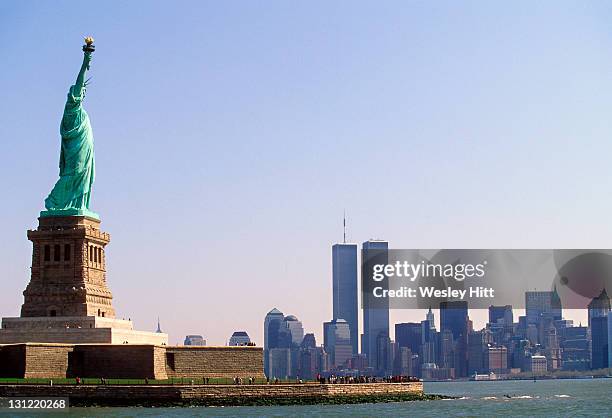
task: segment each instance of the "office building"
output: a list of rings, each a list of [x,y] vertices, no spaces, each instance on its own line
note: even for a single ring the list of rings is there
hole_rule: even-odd
[[[559,296],[555,288],[553,291],[527,291],[525,294],[525,300],[527,323],[530,324],[538,324],[543,313],[551,313],[555,320],[562,320],[562,310]]]
[[[189,346],[206,346],[206,340],[200,335],[187,335],[184,341],[184,345]]]
[[[508,368],[507,364],[508,354],[506,346],[489,346],[485,350],[484,362],[484,366],[485,370],[489,373],[494,373],[499,376],[499,375],[503,375],[508,373]]]
[[[603,289],[600,294],[596,297],[592,299],[588,306],[588,324],[590,328],[591,326],[592,318],[599,317],[607,317],[607,316],[611,309],[611,305],[609,296],[607,294],[606,289]]]
[[[289,348],[272,348],[267,350],[268,356],[268,362],[269,372],[266,372],[266,376],[272,380],[273,378],[284,379],[289,378],[293,373],[293,367],[291,351]]]
[[[378,350],[379,347],[385,347],[384,341],[389,341],[389,316],[388,299],[385,307],[363,309],[363,324],[362,351],[367,357],[369,365],[377,375],[384,375],[388,368],[386,361],[386,355],[379,355]],[[362,267],[366,260],[374,254],[379,254],[388,250],[388,242],[379,240],[371,240],[363,243],[362,248]],[[387,262],[384,260],[380,260],[382,263]],[[362,275],[368,273],[362,271]]]
[[[467,302],[463,301],[445,301],[440,303],[440,325],[441,331],[450,331],[452,335],[453,341],[454,367],[456,377],[463,377],[467,376],[468,363],[467,343],[468,331],[470,328],[469,323]]]
[[[423,342],[423,323],[399,323],[395,325],[395,339],[396,343],[399,348],[406,347],[410,348],[412,354],[421,354],[421,349]],[[423,321],[427,323],[426,327],[428,328],[428,321]]]
[[[502,320],[504,325],[509,325],[513,324],[513,310],[511,305],[506,305],[502,306],[489,306],[489,324],[497,324]]]
[[[284,318],[283,324],[286,331],[287,329],[291,337],[290,342],[290,346],[300,346],[304,337],[304,331],[302,323],[298,320],[296,316],[292,315],[289,315]]]
[[[328,356],[329,365],[331,369],[340,369],[347,365],[348,361],[353,357],[351,341],[350,326],[344,319],[336,319],[324,323],[324,349]]]
[[[243,331],[237,331],[232,334],[232,335],[229,340],[228,345],[231,346],[245,346],[251,343],[250,337],[248,336],[247,332]]]
[[[354,355],[358,353],[358,275],[357,244],[345,243],[339,243],[332,246],[332,273],[333,295],[333,320],[344,319],[350,328],[352,353]]]
[[[466,336],[468,331],[468,306],[466,301],[446,301],[440,303],[440,320],[441,322],[440,327],[441,331],[447,330],[451,331],[455,340],[459,339],[462,336]]]
[[[426,321],[427,321],[431,331],[435,332],[436,330],[434,312],[433,314],[432,310],[430,306],[429,309],[426,315]]]
[[[532,355],[529,359],[528,366],[529,364],[528,371],[529,371],[536,375],[538,374],[542,374],[547,372],[547,360],[545,356],[539,355]]]
[[[607,368],[609,364],[608,362],[609,358],[609,340],[608,329],[609,331],[608,317],[592,317],[591,331],[592,343],[591,369],[598,369]]]
[[[268,377],[272,377],[270,363],[271,356],[270,351],[271,349],[280,347],[281,328],[284,321],[284,314],[275,308],[268,312],[264,320],[264,371]]]

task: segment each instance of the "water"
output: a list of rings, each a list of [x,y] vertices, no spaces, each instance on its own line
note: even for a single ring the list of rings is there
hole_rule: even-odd
[[[123,418],[140,417],[193,417],[204,416],[227,417],[243,416],[254,417],[287,417],[291,416],[318,417],[360,417],[385,416],[392,417],[403,416],[444,417],[505,416],[509,418],[518,416],[567,417],[612,417],[612,379],[579,379],[573,380],[514,381],[425,383],[425,393],[435,393],[462,397],[461,399],[378,404],[263,407],[190,408],[71,408],[69,413],[52,414],[59,417],[119,417]]]

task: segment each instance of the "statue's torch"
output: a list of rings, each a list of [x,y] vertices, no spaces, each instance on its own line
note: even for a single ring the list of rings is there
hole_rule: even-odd
[[[86,52],[90,52],[90,53],[95,51],[94,39],[90,36],[86,36],[88,37],[85,37],[85,45],[83,45],[83,51]]]

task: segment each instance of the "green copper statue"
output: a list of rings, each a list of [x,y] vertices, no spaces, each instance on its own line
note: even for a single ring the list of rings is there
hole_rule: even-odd
[[[41,212],[41,216],[68,216],[75,215],[92,217],[98,219],[98,215],[89,210],[91,191],[95,178],[94,155],[94,143],[92,130],[88,114],[82,106],[82,102],[85,96],[87,84],[85,80],[85,74],[90,65],[92,52],[94,51],[93,38],[87,37],[83,46],[84,56],[83,62],[74,85],[70,86],[60,128],[61,140],[61,149],[59,166],[60,176],[49,196],[45,200],[46,211]]]

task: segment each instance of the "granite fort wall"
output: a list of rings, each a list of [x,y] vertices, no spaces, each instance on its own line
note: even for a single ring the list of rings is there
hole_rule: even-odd
[[[95,377],[136,379],[199,378],[205,377],[214,378],[252,377],[265,378],[263,371],[263,350],[259,347],[172,347],[148,345],[122,344],[51,344],[30,343],[0,346],[0,377],[51,378],[74,377]]]
[[[160,385],[108,385],[104,386],[92,385],[56,385],[52,386],[32,385],[0,385],[0,397],[33,397],[38,396],[61,397],[69,397],[71,402],[84,403],[90,402],[100,404],[137,404],[141,402],[160,403],[167,402],[194,401],[206,404],[233,404],[239,399],[239,403],[267,399],[279,401],[285,400],[303,400],[307,402],[315,400],[339,398],[414,395],[418,396],[423,394],[423,382],[404,383],[335,384],[280,384],[258,385],[204,385],[182,386]]]
[[[25,371],[23,378],[30,378],[65,377],[69,366],[69,360],[74,349],[73,345],[54,344],[52,345],[25,345],[25,358],[23,362]]]
[[[265,378],[263,370],[263,349],[259,347],[183,347],[166,347],[166,372],[169,378],[181,377],[192,378],[210,377],[208,378],[247,377]]]
[[[71,367],[67,374],[68,377],[91,377],[149,379],[167,379],[164,364],[164,348],[151,345],[75,345],[70,363]]]

